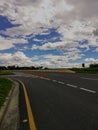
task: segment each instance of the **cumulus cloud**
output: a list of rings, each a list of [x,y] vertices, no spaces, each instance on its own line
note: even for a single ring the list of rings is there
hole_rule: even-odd
[[[98,10],[97,5],[98,7],[98,1],[96,0],[91,1],[93,0],[81,0],[83,1],[79,0],[67,0],[68,2],[69,3],[75,6],[76,7],[78,8],[76,8],[75,7],[75,12],[77,13],[78,17],[80,16],[84,18],[85,16],[85,18],[90,17],[90,18],[93,17],[98,16]],[[78,9],[78,11],[76,10],[77,9]]]
[[[34,57],[30,58],[26,56],[23,52],[17,52],[13,54],[9,53],[0,53],[0,66],[7,66],[11,65],[26,66],[40,66],[52,68],[55,67],[53,68],[57,67],[57,68],[59,67],[70,68],[74,66],[75,67],[79,67],[82,65],[79,63],[71,63],[68,61],[72,58],[69,59],[67,56],[61,55],[63,56],[48,54],[50,55],[39,55],[41,56],[35,55]]]
[[[0,53],[0,65],[6,65],[4,66],[9,65],[13,65],[26,66],[31,66],[33,63],[30,58],[26,56],[23,52],[17,52],[13,54],[9,53],[3,53],[5,54]]]
[[[61,20],[56,20],[55,17],[56,14],[63,15],[63,13],[69,12],[71,9],[70,5],[66,5],[68,4],[62,0],[57,2],[54,0],[44,0],[38,1],[40,0],[36,0],[30,1],[32,0],[26,1],[28,0],[23,1],[23,0],[18,1],[12,0],[8,0],[7,4],[6,1],[7,0],[1,0],[0,3],[0,14],[5,16],[8,17],[9,21],[14,24],[18,24],[17,23],[21,25],[21,27],[17,27],[16,31],[17,35],[20,30],[24,32],[20,32],[22,33],[28,33],[30,34],[32,30],[33,33],[37,31],[36,28],[43,27],[49,28],[50,27],[54,27],[59,25]],[[8,29],[7,32],[10,32],[11,30],[12,29]],[[40,33],[40,28],[39,31],[38,29],[39,33]],[[43,30],[42,28],[41,30]]]
[[[98,63],[98,59],[92,58],[87,58],[86,57],[85,62],[95,64],[93,63]]]
[[[15,47],[14,44],[17,43],[15,44],[19,43],[23,44],[27,43],[27,41],[21,38],[22,39],[15,38],[17,39],[13,38],[14,39],[10,38],[5,38],[0,36],[0,50],[4,50],[9,49]]]
[[[77,67],[81,67],[81,63],[71,63],[70,60],[74,61],[72,60],[77,59],[79,59],[80,55],[76,54],[79,55],[75,57],[75,54],[74,57],[73,55],[74,59],[73,58],[69,56],[69,58],[66,54],[59,56],[61,55],[46,54],[48,55],[43,55],[37,56],[37,55],[33,57],[32,58],[33,62],[45,67],[53,68],[57,67],[58,68],[63,68],[61,67],[66,68]],[[68,54],[71,55],[71,54],[72,53]]]
[[[95,29],[97,30],[93,30],[95,31],[93,32],[95,36],[98,36],[98,29]]]
[[[34,50],[38,49],[41,50],[45,51],[50,50],[56,50],[62,52],[62,55],[50,55],[52,54],[48,55],[42,57],[44,57],[46,61],[48,60],[52,62],[52,64],[54,64],[58,63],[63,64],[63,62],[67,61],[65,62],[74,61],[80,59],[84,56],[84,53],[83,55],[79,49],[77,49],[77,45],[78,46],[80,45],[77,43],[71,42],[73,43],[69,42],[71,43],[60,42],[56,42],[58,43],[48,43],[44,44],[41,46],[33,45],[32,48]]]
[[[8,0],[7,4],[6,1],[7,0],[1,0],[0,3],[0,14],[8,17],[9,19],[12,23],[16,23],[21,24],[23,28],[27,29],[27,31],[41,26],[52,27],[65,25],[68,22],[66,21],[74,22],[76,19],[80,21],[84,20],[84,17],[85,15],[89,16],[90,14],[90,19],[94,21],[93,17],[94,18],[97,14],[98,17],[98,11],[97,7],[98,5],[98,1],[96,0],[93,1],[89,0],[82,0],[84,1],[76,0],[59,0],[61,1],[53,0],[22,0],[18,1],[14,0]],[[85,18],[86,20],[87,18],[87,17]]]
[[[98,48],[97,49],[96,47],[95,52],[98,52]]]
[[[38,43],[36,46],[36,44],[32,46],[32,50],[45,50],[43,51],[52,50],[56,50],[61,52],[62,50],[62,55],[65,53],[67,59],[70,59],[75,52],[74,60],[82,58],[84,52],[81,52],[81,49],[89,52],[91,47],[95,47],[95,51],[98,52],[98,41],[97,43],[98,35],[98,0],[46,0],[6,0],[0,0],[0,15],[7,17],[8,20],[13,24],[18,24],[21,26],[6,29],[6,30],[0,31],[1,34],[10,36],[8,37],[10,38],[5,38],[0,36],[0,50],[10,49],[11,48],[15,46],[15,43],[23,43],[21,44],[27,43],[27,35],[33,34],[33,36],[35,35],[47,34],[47,30],[50,28],[56,28],[58,33],[60,34],[60,42],[49,42],[47,39],[43,41],[44,40],[33,39],[37,42],[39,42],[43,43],[43,44],[39,46]],[[87,39],[88,43],[84,43],[82,44],[76,41],[82,41]],[[52,64],[53,60],[46,63],[49,65],[49,63]],[[59,59],[58,57],[57,61],[61,62],[62,61],[58,60]],[[75,50],[75,48],[77,50],[77,54]],[[64,53],[66,52],[64,51],[68,51],[69,52]],[[20,38],[15,38],[18,37]]]
[[[80,39],[87,38],[87,39],[91,36],[93,32],[96,34],[94,31],[96,28],[96,24],[98,25],[97,19],[98,13],[97,4],[98,6],[98,1],[94,0],[95,1],[87,0],[83,1],[77,0],[59,0],[61,1],[53,0],[40,0],[42,1],[36,0],[24,0],[26,1],[20,0],[21,1],[9,0],[6,4],[6,0],[1,0],[0,3],[1,15],[7,16],[11,23],[12,22],[14,24],[20,24],[21,26],[11,29],[7,29],[7,31],[2,33],[6,33],[10,35],[27,35],[32,33],[36,34],[40,34],[43,33],[43,29],[46,28],[58,27],[58,32],[62,34],[63,37],[62,40],[69,39]],[[90,18],[86,17],[84,17],[85,15],[89,16],[90,13]],[[40,27],[44,27],[45,28],[40,28]],[[97,15],[96,17],[94,16]]]
[[[64,51],[74,47],[77,47],[79,44],[76,42],[58,42],[52,43],[48,42],[50,43],[46,43],[40,46],[34,45],[32,46],[32,50],[36,50],[37,49],[46,51],[44,50],[53,50]]]

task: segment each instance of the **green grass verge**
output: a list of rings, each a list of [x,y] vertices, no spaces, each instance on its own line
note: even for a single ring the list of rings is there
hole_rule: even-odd
[[[98,68],[72,68],[71,70],[76,72],[77,73],[85,73],[94,74],[98,74]]]
[[[11,75],[14,74],[10,71],[0,71],[0,75]]]
[[[12,87],[13,82],[8,79],[2,78],[0,78],[0,109],[3,104],[10,91]]]

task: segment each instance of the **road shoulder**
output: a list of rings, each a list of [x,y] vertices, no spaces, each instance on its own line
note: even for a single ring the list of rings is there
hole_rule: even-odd
[[[7,97],[6,102],[5,102],[3,107],[1,108],[0,113],[0,129],[5,130],[17,130],[19,117],[19,113],[18,102],[19,98],[18,100],[19,96],[19,86],[17,82],[14,82],[14,86],[13,86],[11,91],[10,92],[9,96]]]

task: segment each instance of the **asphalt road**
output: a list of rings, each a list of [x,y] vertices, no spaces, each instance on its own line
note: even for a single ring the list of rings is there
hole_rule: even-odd
[[[27,75],[23,74],[19,74],[15,77],[23,82],[26,88],[28,95],[30,103],[34,118],[37,130],[98,130],[98,75],[80,74],[75,74],[55,73],[41,73],[41,75],[39,76]],[[22,89],[20,88],[20,116],[20,120],[24,120],[21,118],[25,119],[24,115],[26,115],[26,108]],[[22,130],[24,126],[26,130],[30,130],[29,125],[23,126],[20,123],[21,129]],[[26,122],[26,120],[23,121]]]

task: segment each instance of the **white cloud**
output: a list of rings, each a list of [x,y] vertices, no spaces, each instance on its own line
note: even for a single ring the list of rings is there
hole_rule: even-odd
[[[21,38],[22,39],[15,38],[17,39],[13,38],[14,39],[10,38],[5,38],[0,36],[0,50],[4,50],[9,49],[16,46],[14,46],[15,43],[19,43],[24,44],[28,42],[26,40]]]
[[[39,62],[39,64],[43,64],[43,66],[46,65],[47,62],[49,67],[49,62],[52,68],[52,66],[55,67],[53,66],[59,67],[64,66],[69,63],[71,62],[69,61],[75,61],[79,59],[81,59],[81,57],[85,56],[82,54],[81,53],[78,49],[74,48],[72,49],[71,49],[67,52],[66,52],[61,55],[55,55],[51,54],[36,56],[32,57],[32,60],[36,62]],[[78,62],[77,64],[79,64]],[[66,67],[68,67],[67,65]],[[74,63],[73,64],[74,66]]]
[[[13,36],[21,35],[25,36],[32,33],[33,34],[39,34],[44,33],[45,28],[47,28],[58,27],[58,30],[57,30],[61,35],[62,33],[62,41],[66,42],[66,39],[77,40],[89,39],[92,35],[98,24],[98,18],[94,16],[97,15],[98,17],[98,11],[97,7],[98,3],[96,0],[92,1],[87,0],[83,1],[77,0],[59,0],[61,1],[53,0],[27,0],[19,0],[21,1],[9,0],[6,4],[6,0],[1,0],[0,3],[0,14],[8,17],[9,20],[14,24],[21,24],[21,26],[8,29],[5,31],[1,32]],[[89,13],[90,14],[90,18],[86,17],[82,17]],[[40,28],[40,27],[44,27],[44,28]]]
[[[98,10],[97,5],[98,7],[98,1],[96,0],[91,1],[93,0],[81,0],[83,1],[79,0],[66,0],[66,1],[76,7],[74,10],[74,15],[75,13],[79,16],[78,17],[80,16],[84,18],[90,17],[89,18],[93,17],[98,16]]]
[[[25,55],[25,54],[21,52],[17,52],[13,54],[7,53],[2,53],[4,54],[0,53],[0,65],[8,66],[9,65],[14,65],[25,66],[29,66],[33,65],[33,63],[30,58]]]
[[[97,49],[96,47],[95,52],[98,52],[98,48]]]
[[[71,57],[69,57],[65,55],[60,55],[62,56],[58,55],[46,54],[48,55],[44,55],[36,56],[32,57],[33,62],[42,66],[52,68],[58,67],[56,68],[63,68],[61,67],[65,68],[63,67],[67,68],[76,67],[81,67],[81,63],[70,63],[69,60],[73,60],[73,58]],[[79,58],[78,56],[77,59]]]
[[[90,49],[88,44],[83,44],[81,45],[80,46],[81,50],[82,48],[86,50],[85,51],[91,50]]]
[[[34,38],[33,40],[36,42],[42,42],[43,40],[42,39],[38,39]]]
[[[75,67],[79,67],[82,65],[79,63],[71,63],[67,61],[69,60],[68,57],[64,56],[54,55],[43,55],[37,56],[37,55],[31,58],[27,57],[23,52],[17,52],[13,54],[7,53],[0,53],[0,66],[7,66],[11,65],[26,66],[42,66],[51,68],[55,67],[59,68],[57,67],[63,67],[70,68],[74,66]]]
[[[14,0],[8,0],[6,3],[6,0],[1,0],[0,3],[0,14],[8,17],[10,21],[11,20],[15,20],[10,22],[15,23],[13,24],[17,23],[22,25],[21,30],[27,30],[25,31],[29,33],[33,28],[36,33],[36,28],[41,27],[50,27],[61,26],[65,25],[70,22],[69,21],[75,24],[80,28],[78,24],[79,23],[75,21],[82,21],[84,20],[84,16],[88,14],[89,15],[90,13],[90,19],[89,19],[85,17],[85,21],[87,19],[88,21],[92,20],[95,24],[94,16],[96,18],[95,16],[98,16],[98,11],[97,7],[98,5],[98,1],[94,0],[95,1],[83,0],[82,2],[79,0],[41,0],[22,0],[18,1]]]
[[[71,42],[73,41],[69,42],[61,42],[49,43],[51,42],[47,43],[46,43],[40,46],[34,45],[32,46],[32,50],[38,49],[41,50],[45,50],[43,51],[48,50],[52,50],[65,51],[65,50],[79,46],[80,45],[76,42]]]
[[[88,21],[83,21],[76,20],[72,21],[66,24],[67,25],[61,25],[58,29],[58,31],[61,35],[62,33],[62,40],[67,40],[65,39],[72,40],[80,40],[80,41],[84,39],[89,39],[93,37],[94,39],[95,37],[93,35],[93,30],[94,32],[95,28],[92,24],[92,22]]]
[[[87,58],[86,57],[85,62],[95,64],[93,63],[98,63],[98,59],[92,58]]]
[[[62,0],[57,2],[54,0],[40,0],[42,1],[37,0],[33,0],[33,1],[30,0],[26,1],[28,0],[23,1],[23,0],[18,1],[12,0],[8,0],[7,4],[6,1],[7,0],[1,0],[0,3],[0,14],[5,16],[9,19],[11,23],[16,24],[21,24],[21,27],[13,28],[14,29],[9,29],[8,28],[7,33],[11,34],[12,30],[16,30],[13,32],[18,35],[19,32],[24,35],[29,33],[40,33],[41,30],[44,30],[42,29],[38,29],[38,30],[36,29],[40,27],[44,27],[48,28],[51,27],[55,27],[56,24],[58,27],[59,20],[56,21],[58,23],[54,23],[55,19],[56,20],[55,17],[56,14],[63,15],[63,13],[66,13],[72,10],[72,6],[68,4]]]
[[[46,43],[42,45],[41,46],[35,45],[32,46],[32,50],[36,50],[35,49],[47,51],[48,50],[56,50],[62,52],[62,54],[66,57],[52,57],[52,58],[57,60],[60,66],[61,65],[65,64],[63,60],[62,63],[59,59],[61,58],[69,61],[69,58],[70,60],[73,55],[74,57],[73,58],[74,60],[79,59],[83,57],[82,51],[81,53],[81,48],[85,50],[86,51],[90,51],[90,47],[96,47],[95,51],[98,52],[98,42],[96,42],[96,39],[98,39],[98,0],[47,0],[6,0],[0,0],[0,15],[6,16],[11,23],[14,24],[20,24],[20,26],[16,27],[10,28],[4,31],[0,31],[0,33],[5,34],[13,38],[5,38],[0,36],[0,50],[11,49],[9,48],[15,47],[15,43],[20,43],[24,44],[27,43],[26,36],[30,34],[33,34],[32,40],[36,34],[42,35],[49,34],[48,31],[47,33],[48,28],[57,28],[57,32],[61,35],[61,42],[57,42],[53,43],[52,42],[48,42],[47,40],[48,39],[40,41],[42,42]],[[74,41],[80,40],[79,41],[85,40],[84,39],[88,41],[88,43],[80,44],[79,46],[79,43]],[[46,61],[42,62],[46,64],[51,66],[53,62],[52,60],[48,60],[50,61]],[[20,38],[16,38],[16,36],[23,36]],[[34,39],[35,41],[40,42],[39,40],[38,39]],[[64,54],[65,51],[69,51],[65,53],[65,55]],[[13,57],[11,56],[8,54],[9,57]],[[88,61],[90,60],[89,58]]]

